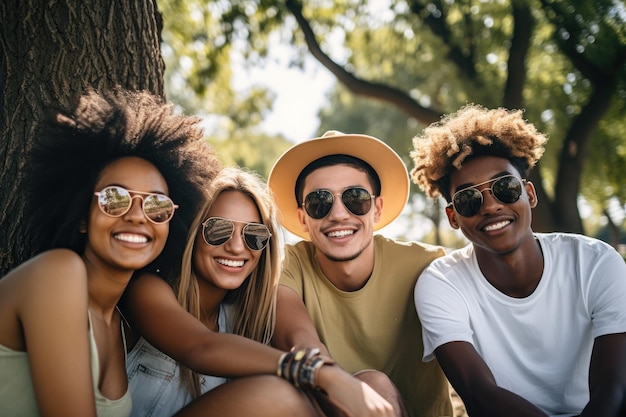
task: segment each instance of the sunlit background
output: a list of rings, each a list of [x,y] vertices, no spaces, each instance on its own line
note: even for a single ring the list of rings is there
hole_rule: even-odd
[[[299,12],[306,21],[323,55],[345,76],[398,90],[415,103],[413,107],[440,114],[452,112],[465,103],[478,103],[490,107],[503,106],[503,100],[518,101],[527,118],[551,138],[535,182],[545,190],[541,210],[535,209],[536,221],[548,213],[554,219],[542,224],[545,229],[580,232],[606,240],[624,253],[626,240],[625,212],[626,122],[626,69],[616,70],[616,88],[606,95],[611,104],[589,137],[577,137],[577,129],[568,130],[585,109],[598,84],[584,66],[593,66],[599,71],[608,71],[607,58],[626,48],[626,9],[622,1],[532,3],[527,16],[522,11],[513,16],[509,0],[479,1],[471,5],[450,1],[442,4],[417,1],[379,0],[309,1],[288,13],[283,6],[298,2],[273,2],[188,0],[184,2],[158,0],[165,24],[162,49],[166,65],[166,96],[188,112],[203,115],[208,139],[216,148],[224,163],[245,166],[266,177],[274,160],[291,144],[320,135],[328,129],[378,136],[401,154],[409,170],[411,138],[435,119],[401,110],[395,102],[381,100],[366,92],[356,93],[313,54],[303,35],[306,28],[293,19]],[[464,237],[449,227],[440,204],[435,204],[413,187],[411,199],[400,218],[379,232],[389,236],[441,244],[454,249],[467,243]],[[514,52],[511,41],[515,24],[529,26],[533,23],[523,68],[508,59]],[[567,150],[586,145],[580,180],[565,171],[560,148],[568,140]],[[521,98],[512,99],[514,88],[506,84],[508,76],[522,68]],[[572,195],[563,184],[573,181],[579,193]],[[286,233],[288,243],[298,238]]]

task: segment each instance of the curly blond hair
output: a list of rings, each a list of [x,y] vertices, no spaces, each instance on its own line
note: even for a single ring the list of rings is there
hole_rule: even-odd
[[[449,179],[453,169],[461,169],[463,163],[467,158],[482,155],[490,155],[499,156],[510,160],[523,177],[527,175],[544,153],[544,147],[547,137],[536,129],[534,125],[523,119],[523,110],[510,110],[503,108],[487,109],[479,105],[470,104],[463,107],[455,113],[444,116],[441,121],[432,124],[424,130],[422,135],[418,135],[413,138],[413,150],[409,153],[415,166],[411,171],[411,179],[428,195],[434,198],[440,195],[450,202]]]

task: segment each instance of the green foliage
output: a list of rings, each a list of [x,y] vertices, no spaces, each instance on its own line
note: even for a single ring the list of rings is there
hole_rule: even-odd
[[[541,165],[542,183],[551,198],[569,202],[560,208],[576,207],[576,195],[556,196],[558,173],[566,163],[573,164],[582,177],[573,179],[597,217],[605,211],[609,198],[617,199],[623,209],[625,200],[626,149],[626,6],[615,0],[337,0],[313,0],[305,2],[294,0],[159,0],[165,23],[164,39],[168,72],[168,95],[188,109],[202,109],[206,113],[224,115],[230,132],[255,127],[272,104],[272,95],[259,89],[239,93],[232,89],[230,67],[234,59],[241,58],[246,65],[262,65],[272,44],[279,43],[292,45],[292,65],[301,65],[303,57],[310,52],[337,76],[343,86],[335,89],[329,98],[328,106],[320,111],[320,133],[328,129],[368,133],[384,139],[404,157],[409,167],[408,152],[411,137],[433,119],[412,115],[396,103],[403,94],[418,107],[436,114],[449,113],[470,102],[496,107],[506,103],[524,108],[526,117],[551,138]],[[588,121],[589,133],[572,131],[572,124],[584,112],[592,93],[606,80],[615,80],[609,107],[599,121]],[[229,133],[236,146],[224,145],[225,152],[232,150],[232,160],[256,164],[250,157],[260,144],[248,149],[243,136]],[[390,87],[396,99],[367,99],[369,92],[379,86]],[[562,150],[581,145],[585,156],[579,161],[563,161]],[[516,54],[523,54],[523,60],[514,61]],[[247,156],[234,156],[241,149]],[[527,38],[528,50],[522,47]]]
[[[207,140],[214,146],[224,165],[230,166],[235,165],[248,168],[257,172],[266,179],[274,162],[292,143],[279,136],[269,136],[265,134],[243,129],[239,129],[233,131],[228,137],[224,138],[211,137]]]
[[[247,91],[238,91],[233,85],[233,76],[232,71],[233,61],[250,65],[261,59],[267,53],[267,31],[272,29],[271,18],[273,7],[269,5],[264,14],[262,9],[251,10],[247,2],[196,0],[158,0],[159,9],[163,16],[164,25],[163,32],[162,54],[166,65],[165,80],[167,98],[178,104],[187,111],[203,115],[218,115],[231,118],[237,126],[253,126],[258,124],[263,116],[272,106],[273,94],[262,88],[255,87]],[[240,42],[251,47],[245,48],[234,48]]]
[[[350,52],[347,65],[361,78],[382,82],[406,90],[423,105],[438,108],[444,113],[454,111],[466,102],[475,102],[491,107],[501,105],[502,93],[508,74],[506,63],[508,57],[513,23],[508,2],[448,2],[439,5],[451,31],[446,44],[421,22],[435,9],[427,5],[418,20],[408,9],[402,9],[403,2],[392,2],[396,10],[390,21],[367,26],[362,22],[356,22],[344,45]],[[564,54],[559,40],[563,35],[556,22],[563,12],[579,16],[568,26],[578,28],[578,33],[570,35],[580,38],[581,52],[587,53],[590,60],[597,60],[597,54],[612,56],[608,51],[619,51],[615,38],[624,46],[624,25],[616,25],[618,18],[599,20],[598,16],[607,16],[606,2],[570,6],[561,2],[562,9],[547,16],[537,3],[533,11],[535,26],[527,61],[527,77],[523,92],[525,115],[542,131],[548,133],[550,139],[542,164],[543,177],[548,193],[552,192],[564,138],[574,117],[581,111],[591,93],[591,83],[572,63],[570,57]],[[616,197],[624,204],[626,166],[624,159],[626,145],[625,122],[626,90],[622,81],[612,102],[610,110],[598,127],[588,150],[580,191],[590,202],[595,216],[601,216],[609,198]],[[328,107],[320,112],[321,130],[344,125],[346,130],[377,133],[406,158],[409,139],[424,126],[406,117],[386,104],[355,98],[339,86],[331,95]],[[460,70],[450,58],[449,51],[456,47],[460,48],[471,69]]]
[[[255,85],[240,91],[233,86],[232,61],[245,63],[260,62],[267,52],[267,35],[273,27],[276,8],[270,4],[265,7],[251,9],[246,1],[235,2],[195,0],[159,0],[158,4],[164,20],[162,53],[166,64],[165,83],[167,97],[188,112],[204,116],[207,120],[206,128],[209,142],[213,145],[224,164],[244,166],[256,171],[266,178],[274,161],[290,144],[284,138],[271,136],[259,132],[257,127],[272,106],[274,98],[273,93]],[[233,43],[242,42],[250,47],[233,51]]]
[[[600,124],[594,144],[589,150],[588,158],[596,163],[586,165],[584,169],[584,177],[582,193],[589,198],[595,201],[605,201],[612,197],[617,198],[622,204],[626,204],[626,174],[625,170],[626,164],[626,131],[626,103],[622,101],[612,107],[612,114],[604,120]]]

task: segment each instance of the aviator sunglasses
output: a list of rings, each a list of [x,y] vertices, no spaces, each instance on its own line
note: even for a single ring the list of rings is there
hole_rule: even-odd
[[[151,193],[129,190],[119,186],[109,186],[93,194],[98,197],[98,205],[102,212],[111,217],[120,217],[127,213],[130,209],[134,198],[139,198],[142,202],[142,209],[146,218],[153,223],[158,224],[165,223],[172,219],[175,209],[179,207],[167,196],[163,194]]]
[[[522,185],[527,180],[521,180],[513,175],[508,174],[497,178],[488,180],[483,182],[460,190],[455,193],[452,198],[452,202],[446,206],[449,207],[453,206],[457,213],[465,217],[471,217],[477,214],[484,201],[483,194],[486,191],[490,191],[496,200],[505,204],[512,204],[519,200],[522,193]],[[477,187],[488,183],[493,182],[490,188],[486,188],[478,191]]]
[[[234,223],[239,223],[244,224],[242,231],[242,238],[246,245],[250,250],[257,251],[263,250],[267,245],[272,235],[267,226],[263,224],[257,223],[241,222],[219,217],[211,217],[202,223],[203,229],[202,235],[205,242],[211,246],[219,246],[225,243],[233,237],[235,229]]]
[[[330,190],[320,189],[311,192],[306,196],[302,205],[309,216],[314,219],[322,219],[330,213],[334,200],[334,195]],[[346,189],[340,194],[335,195],[341,195],[341,200],[344,205],[352,214],[360,216],[367,214],[370,210],[372,205],[372,201],[376,196],[371,194],[365,189],[361,187],[352,187]]]

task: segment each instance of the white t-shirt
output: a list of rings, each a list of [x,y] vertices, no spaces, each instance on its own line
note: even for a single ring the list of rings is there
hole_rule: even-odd
[[[509,297],[493,287],[481,273],[471,244],[434,261],[418,279],[415,289],[415,304],[423,327],[424,361],[434,359],[433,351],[440,345],[454,341],[463,341],[471,343],[489,367],[498,385],[524,398],[551,416],[569,416],[579,414],[589,400],[588,373],[594,338],[602,335],[626,332],[626,263],[612,247],[601,241],[580,235],[553,233],[535,235],[541,246],[544,257],[544,271],[538,286],[530,296],[522,299]]]

